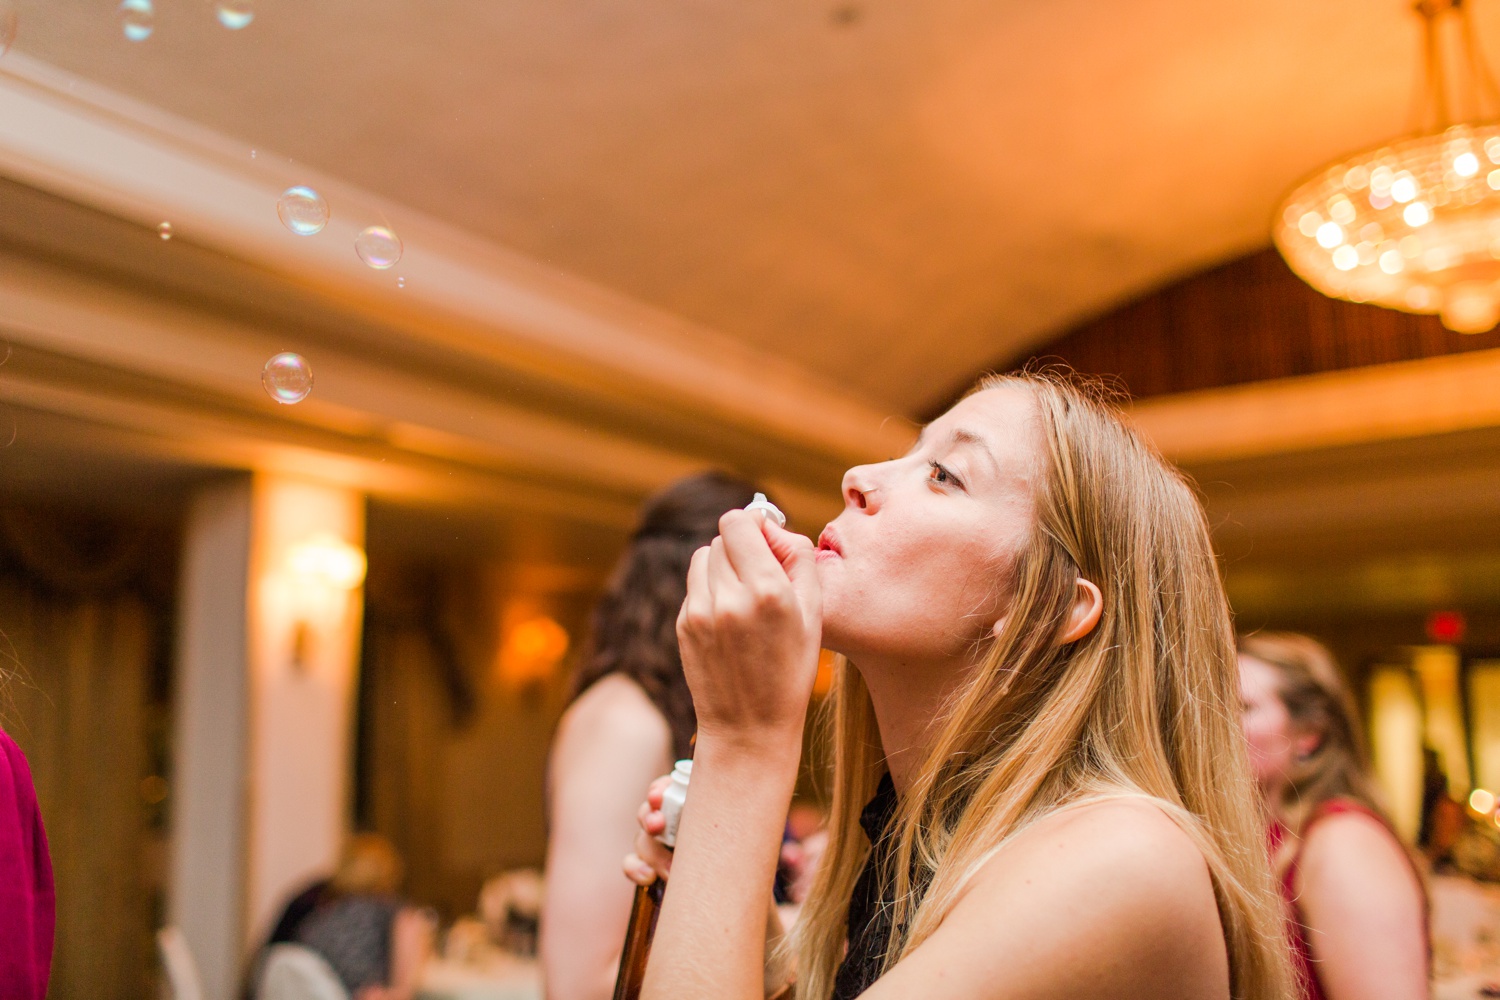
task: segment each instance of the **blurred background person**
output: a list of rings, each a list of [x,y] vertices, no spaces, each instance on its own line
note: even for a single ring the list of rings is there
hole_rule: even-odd
[[[297,944],[316,952],[327,962],[353,1000],[411,1000],[416,994],[421,972],[432,948],[433,921],[429,915],[405,903],[398,894],[404,875],[404,865],[396,849],[382,836],[362,832],[349,839],[338,867],[329,879],[314,883],[291,900],[255,962],[257,979],[267,950],[277,944]]]
[[[553,1000],[599,1000],[611,996],[635,887],[621,875],[620,861],[633,845],[641,793],[651,780],[671,770],[675,760],[690,756],[695,717],[678,650],[675,628],[693,552],[716,537],[720,515],[750,503],[757,488],[749,482],[716,471],[681,480],[647,501],[631,541],[593,615],[591,645],[575,678],[573,700],[559,725],[551,752],[549,779],[549,834],[540,948],[547,996]]]
[[[55,901],[52,870],[46,837],[27,758],[4,730],[0,730],[0,996],[17,1000],[41,1000],[47,992],[54,935]]]
[[[1352,700],[1330,651],[1309,637],[1290,633],[1259,633],[1238,640],[1243,719],[1252,768],[1262,790],[1268,815],[1272,859],[1290,910],[1292,951],[1307,999],[1320,1000],[1414,1000],[1428,996],[1429,950],[1422,878],[1379,803]]]

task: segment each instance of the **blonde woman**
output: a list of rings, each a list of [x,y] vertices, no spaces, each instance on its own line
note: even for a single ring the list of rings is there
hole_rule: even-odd
[[[1377,801],[1352,700],[1329,651],[1310,637],[1288,633],[1261,633],[1240,638],[1239,659],[1244,728],[1252,771],[1261,787],[1269,817],[1273,858],[1292,917],[1293,954],[1306,1000],[1414,1000],[1428,996],[1428,951],[1424,892],[1416,868]]]
[[[925,429],[908,455],[846,473],[843,511],[814,544],[740,511],[723,517],[720,538],[694,556],[678,631],[699,720],[696,765],[673,859],[643,833],[626,870],[638,882],[671,871],[643,996],[651,1000],[757,998],[779,985],[765,977],[765,913],[820,643],[844,655],[834,692],[834,781],[829,850],[793,941],[798,1000],[922,998],[964,1000],[1067,997],[1286,1000],[1292,993],[1281,919],[1239,731],[1233,635],[1202,512],[1189,486],[1105,406],[1056,378],[992,378]],[[641,813],[646,834],[660,828],[656,789]]]

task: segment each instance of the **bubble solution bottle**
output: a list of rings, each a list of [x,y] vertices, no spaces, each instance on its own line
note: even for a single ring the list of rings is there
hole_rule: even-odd
[[[649,953],[666,886],[664,879],[658,878],[649,885],[637,887],[612,1000],[638,1000],[644,979]],[[673,770],[670,783],[663,792],[662,812],[666,822],[664,830],[656,838],[669,849],[674,847],[682,810],[685,800],[692,768],[692,760],[678,760]]]

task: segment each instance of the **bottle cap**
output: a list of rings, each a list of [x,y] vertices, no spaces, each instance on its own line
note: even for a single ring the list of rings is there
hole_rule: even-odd
[[[759,511],[766,517],[774,521],[780,527],[785,528],[787,519],[783,513],[760,492],[756,492],[751,502],[743,509],[747,511]]]

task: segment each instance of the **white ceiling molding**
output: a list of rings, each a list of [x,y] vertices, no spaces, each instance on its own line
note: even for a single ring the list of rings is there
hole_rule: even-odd
[[[904,450],[913,435],[910,426],[830,387],[806,371],[729,339],[555,271],[405,208],[261,150],[252,160],[248,147],[12,51],[0,66],[0,174],[146,227],[170,220],[177,238],[259,266],[345,310],[402,330],[414,344],[459,351],[623,409],[647,410],[752,433],[839,465]],[[315,237],[295,237],[280,224],[274,207],[281,189],[309,183],[329,201],[333,215],[326,229]],[[398,268],[380,273],[364,266],[353,252],[354,237],[365,225],[390,224],[406,244]],[[640,472],[651,479],[663,466]]]
[[[1500,350],[1490,350],[1226,387],[1145,399],[1131,409],[1132,420],[1173,460],[1187,465],[1432,435],[1500,426]]]

